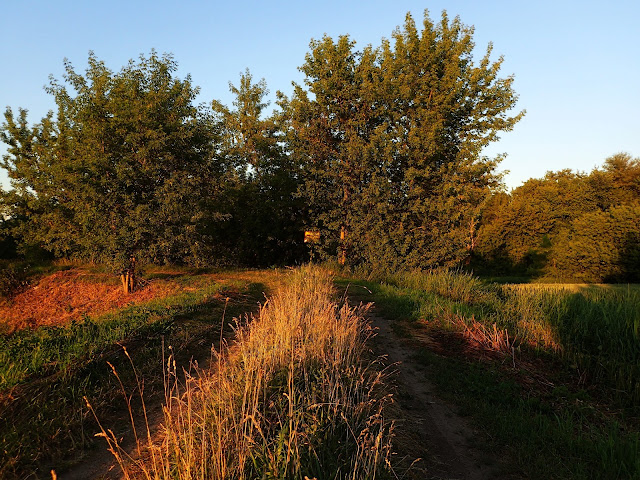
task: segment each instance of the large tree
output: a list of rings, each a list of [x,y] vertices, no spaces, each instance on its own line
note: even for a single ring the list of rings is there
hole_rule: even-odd
[[[293,197],[298,187],[299,172],[291,157],[285,153],[280,124],[283,118],[281,114],[274,112],[269,116],[265,115],[265,110],[270,104],[265,100],[269,92],[264,78],[255,83],[248,69],[241,75],[239,85],[228,84],[234,97],[232,109],[215,100],[212,104],[220,130],[222,154],[229,159],[234,166],[227,197],[230,220],[225,226],[223,237],[228,238],[228,250],[236,262],[252,266],[291,263],[301,258],[302,243],[301,200]]]
[[[434,25],[425,12],[422,32],[418,30],[412,17],[408,15],[403,29],[395,30],[392,41],[383,41],[382,46],[356,51],[354,42],[347,37],[340,37],[337,42],[328,37],[313,42],[302,69],[307,89],[297,86],[289,105],[292,122],[289,134],[291,151],[305,166],[304,194],[310,205],[312,225],[322,232],[324,253],[337,252],[341,262],[380,263],[384,266],[426,267],[459,264],[472,249],[480,207],[499,180],[494,168],[499,160],[482,157],[482,149],[514,126],[523,114],[509,115],[516,102],[511,77],[498,78],[502,60],[491,61],[491,44],[478,64],[473,63],[473,29],[465,26],[456,18],[451,21],[444,12],[440,23]]]
[[[375,100],[375,91],[372,77],[375,73],[375,54],[370,48],[361,53],[354,51],[354,43],[347,36],[341,36],[336,43],[326,35],[322,40],[311,42],[311,49],[301,70],[306,76],[308,91],[296,84],[293,100],[282,104],[291,116],[288,125],[288,144],[292,154],[301,165],[304,179],[300,192],[305,200],[308,208],[309,228],[316,229],[320,232],[325,253],[337,251],[340,262],[344,263],[348,254],[354,255],[354,240],[358,238],[353,229],[357,227],[358,204],[367,196],[365,191],[376,171],[370,139],[377,117],[371,105]]]
[[[21,109],[16,116],[8,107],[0,137],[9,147],[1,165],[8,171],[14,189],[3,200],[29,221],[21,223],[23,239],[37,242],[59,255],[109,263],[121,275],[125,291],[135,288],[135,267],[141,261],[168,262],[183,261],[200,256],[205,242],[202,228],[205,218],[217,219],[208,204],[214,197],[227,166],[216,155],[214,129],[206,112],[194,104],[198,89],[192,85],[190,77],[182,79],[175,77],[177,65],[170,55],[159,56],[154,51],[147,57],[143,56],[114,73],[91,52],[85,74],[79,74],[66,59],[64,81],[60,82],[52,78],[47,90],[54,97],[57,109],[32,127],[28,124],[26,111]]]

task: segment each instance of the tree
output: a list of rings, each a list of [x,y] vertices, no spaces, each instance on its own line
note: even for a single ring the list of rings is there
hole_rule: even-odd
[[[5,202],[27,219],[21,231],[22,239],[36,241],[58,255],[108,263],[122,276],[123,288],[128,292],[135,288],[136,266],[142,261],[165,262],[188,261],[199,256],[206,241],[202,228],[203,220],[220,218],[209,207],[219,190],[220,180],[227,170],[226,163],[215,154],[216,137],[207,113],[193,104],[199,89],[192,86],[190,76],[183,79],[173,77],[178,66],[170,55],[158,56],[153,50],[149,57],[142,56],[114,74],[90,52],[85,75],[78,74],[66,59],[63,84],[52,78],[47,90],[55,99],[57,113],[50,112],[41,122],[29,127],[26,111],[21,109],[16,117],[8,107],[0,136],[9,147],[1,165],[7,169],[14,190],[6,196]]]
[[[602,169],[594,169],[589,177],[589,181],[593,189],[600,209],[606,210],[615,205],[630,204],[640,202],[640,159],[634,159],[627,153],[618,153],[611,156],[606,159]]]
[[[557,172],[548,172],[543,179],[530,179],[516,189],[506,198],[502,197],[491,202],[489,211],[484,212],[478,242],[478,254],[483,257],[485,262],[494,263],[498,262],[503,269],[514,270],[524,273],[524,270],[538,271],[544,268],[549,249],[555,244],[560,232],[581,215],[597,208],[592,188],[586,175],[573,173],[567,169]]]
[[[617,205],[606,211],[598,210],[586,213],[573,221],[570,226],[562,234],[557,246],[552,253],[558,275],[590,282],[637,282],[640,278],[640,205]]]
[[[353,251],[352,240],[358,237],[351,232],[357,222],[358,204],[372,175],[376,173],[369,136],[377,116],[371,107],[375,93],[371,77],[374,73],[375,53],[369,48],[362,53],[353,52],[354,44],[347,36],[341,36],[336,43],[326,35],[322,40],[310,42],[312,50],[301,69],[305,74],[309,92],[297,84],[291,102],[283,102],[290,117],[288,125],[288,146],[293,155],[302,166],[303,183],[300,192],[308,207],[307,217],[311,223],[306,227],[321,232],[323,254],[330,255],[337,253],[340,263],[345,263],[348,252]]]
[[[547,273],[568,277],[574,273],[579,277],[584,275],[567,263],[563,256],[568,255],[575,259],[576,241],[571,248],[566,244],[572,236],[571,232],[576,231],[586,256],[595,261],[594,245],[605,240],[596,238],[598,229],[611,224],[611,218],[622,219],[620,215],[611,216],[612,209],[622,206],[636,206],[640,201],[640,160],[634,159],[628,154],[620,153],[605,159],[603,167],[594,169],[589,175],[568,170],[549,172],[541,179],[530,179],[509,194],[495,194],[483,212],[476,253],[476,266],[496,272],[523,273]],[[597,250],[602,253],[603,268],[611,270],[611,262],[608,258],[622,247],[617,247],[606,255],[603,249]],[[588,227],[580,222],[582,218],[591,218],[599,227]],[[593,234],[591,247],[586,245],[586,232]],[[605,278],[599,274],[589,274],[591,278]],[[593,267],[585,269],[594,272]]]
[[[264,78],[255,84],[248,69],[240,77],[239,86],[229,83],[230,91],[236,96],[231,110],[215,100],[212,105],[220,126],[222,155],[229,158],[234,167],[234,176],[228,180],[232,186],[228,191],[230,220],[226,225],[226,237],[233,242],[234,257],[240,263],[255,266],[289,263],[300,259],[302,240],[301,205],[300,199],[294,197],[298,187],[299,172],[291,157],[285,153],[281,133],[280,121],[284,118],[275,112],[265,119],[264,112],[269,105],[265,98],[269,93]]]
[[[291,150],[304,165],[305,177],[302,192],[309,203],[314,226],[323,232],[324,253],[338,250],[339,261],[350,263],[385,263],[381,267],[427,267],[458,264],[470,253],[481,206],[501,178],[494,171],[499,160],[481,157],[482,149],[497,139],[500,132],[510,130],[524,113],[509,116],[517,98],[512,89],[512,78],[501,79],[497,76],[503,59],[491,62],[491,45],[477,66],[472,59],[472,28],[463,26],[458,18],[450,22],[445,12],[439,25],[434,25],[425,12],[423,30],[419,32],[411,16],[407,15],[404,29],[394,32],[393,43],[385,40],[380,48],[355,51],[355,44],[347,37],[340,37],[336,43],[329,36],[313,43],[302,69],[308,91],[297,85],[290,104],[292,124],[289,134]]]

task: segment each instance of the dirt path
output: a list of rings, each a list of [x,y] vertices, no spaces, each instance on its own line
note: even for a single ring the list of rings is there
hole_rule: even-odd
[[[471,446],[471,440],[477,435],[464,420],[453,412],[452,408],[436,396],[434,387],[427,378],[425,367],[414,360],[416,352],[415,341],[411,342],[397,336],[394,332],[392,321],[377,316],[374,308],[370,317],[373,325],[378,331],[373,345],[377,354],[386,356],[388,364],[393,366],[396,371],[398,412],[401,419],[398,425],[396,448],[400,455],[405,457],[400,463],[402,469],[412,464],[408,473],[409,478],[482,480],[499,478],[495,473],[490,461]]]
[[[115,480],[123,478],[122,470],[112,453],[108,450],[106,441],[99,441],[97,447],[87,452],[84,457],[77,459],[75,465],[56,474],[58,480]],[[211,335],[195,339],[177,359],[178,371],[186,370],[198,374],[207,375],[210,368],[213,348],[219,351],[220,343],[216,327],[211,329]],[[145,400],[149,430],[154,441],[158,439],[165,419],[163,407],[166,403],[159,391],[150,399]],[[126,424],[126,438],[121,444],[122,451],[137,457],[135,440],[130,428],[128,417],[124,419]],[[143,444],[146,438],[146,428],[144,418],[138,417],[136,421],[136,428]],[[233,342],[233,331],[229,323],[224,333],[224,339],[229,342]],[[106,430],[113,426],[102,423]],[[122,430],[121,426],[116,425],[115,431]],[[195,364],[196,370],[191,369]],[[254,313],[250,311],[246,313]]]
[[[376,355],[387,357],[385,362],[395,373],[397,408],[395,415],[399,418],[394,449],[400,457],[398,473],[400,477],[411,479],[450,480],[491,480],[504,478],[495,473],[494,462],[471,445],[476,434],[466,421],[456,414],[451,407],[436,396],[434,387],[425,373],[425,366],[414,359],[420,345],[428,345],[428,339],[403,338],[394,332],[394,322],[377,315],[374,307],[370,312],[370,319],[377,332],[373,345]],[[92,452],[74,468],[58,474],[59,480],[112,479],[121,478],[121,471],[105,447]],[[159,427],[163,419],[161,410],[154,408],[150,415],[152,430]]]

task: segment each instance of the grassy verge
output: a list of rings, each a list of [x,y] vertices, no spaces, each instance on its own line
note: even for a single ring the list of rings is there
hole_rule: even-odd
[[[170,381],[166,398],[164,430],[158,438],[148,437],[144,451],[141,446],[136,460],[132,460],[119,446],[116,436],[103,431],[127,478],[172,478],[181,479],[204,478],[280,478],[284,479],[325,478],[384,478],[386,460],[389,452],[390,426],[383,415],[386,397],[381,375],[366,356],[370,327],[363,319],[360,310],[337,306],[333,299],[333,286],[328,275],[316,268],[304,268],[293,273],[289,284],[277,295],[269,300],[253,320],[240,327],[233,346],[225,349],[209,371],[188,375],[183,381],[172,366],[166,372]]]
[[[479,334],[495,328],[498,334],[509,335],[511,346],[518,346],[560,358],[581,373],[585,382],[605,388],[610,396],[622,407],[633,407],[640,404],[640,290],[637,286],[535,285],[523,286],[488,284],[470,274],[451,272],[414,272],[391,276],[380,283],[372,283],[369,287],[376,291],[379,304],[393,315],[421,321],[435,321],[445,328],[467,327],[469,331],[480,330]]]
[[[502,449],[511,461],[511,474],[524,474],[530,478],[640,478],[640,450],[638,395],[640,344],[637,330],[640,300],[637,288],[566,287],[556,288],[543,286],[519,287],[487,284],[467,274],[430,272],[396,275],[383,282],[341,281],[343,287],[369,301],[374,300],[383,315],[396,321],[396,330],[406,337],[417,329],[438,341],[437,353],[420,346],[419,340],[414,340],[416,359],[427,366],[427,373],[443,395],[459,406],[487,434],[486,443],[494,451]]]
[[[498,363],[477,362],[433,354],[428,348],[416,351],[416,359],[427,367],[427,373],[445,398],[458,406],[461,414],[472,417],[481,430],[488,433],[485,446],[492,452],[501,451],[501,457],[510,459],[507,473],[534,479],[625,479],[640,478],[640,439],[637,432],[630,432],[631,425],[623,425],[611,413],[606,411],[583,390],[558,383],[542,391],[521,384]]]
[[[162,395],[163,387],[159,367],[162,357],[162,344],[171,345],[180,363],[188,365],[191,354],[198,353],[207,358],[213,339],[218,338],[224,310],[228,319],[254,309],[264,297],[265,284],[232,276],[218,281],[196,275],[184,275],[180,278],[190,289],[179,294],[126,308],[116,312],[94,318],[87,317],[70,325],[17,331],[9,335],[0,335],[0,478],[24,477],[30,474],[41,475],[52,466],[58,467],[96,445],[93,435],[97,427],[85,406],[83,397],[91,398],[96,409],[106,418],[119,419],[125,406],[113,401],[121,387],[108,364],[124,372],[121,379],[127,389],[136,384],[136,377],[125,368],[129,361],[122,352],[125,345],[134,360],[142,376],[146,378],[145,388],[150,397]]]

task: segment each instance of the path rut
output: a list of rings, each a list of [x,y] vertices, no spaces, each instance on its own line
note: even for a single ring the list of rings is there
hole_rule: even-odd
[[[374,307],[370,320],[377,331],[374,343],[375,354],[386,357],[386,361],[396,371],[397,401],[400,417],[397,428],[396,449],[403,458],[400,462],[402,470],[411,464],[407,475],[411,478],[424,478],[434,480],[484,480],[503,478],[496,474],[494,462],[471,446],[470,440],[477,439],[477,435],[464,419],[457,415],[450,406],[435,395],[435,388],[425,373],[425,367],[415,360],[416,348],[411,342],[397,336],[394,332],[392,321],[376,315]]]

